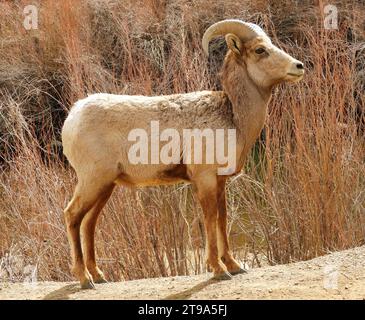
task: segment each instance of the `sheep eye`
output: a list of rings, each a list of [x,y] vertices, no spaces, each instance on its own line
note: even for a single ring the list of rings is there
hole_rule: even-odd
[[[259,49],[258,47],[255,51],[256,54],[263,54],[265,51],[265,49],[261,47]]]

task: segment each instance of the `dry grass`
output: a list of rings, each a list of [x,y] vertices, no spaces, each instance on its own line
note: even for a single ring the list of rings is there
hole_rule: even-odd
[[[38,1],[40,12],[39,30],[26,31],[22,26],[22,9],[26,1],[0,2],[0,147],[2,166],[0,181],[0,280],[23,280],[28,265],[36,265],[39,280],[69,280],[69,254],[62,213],[75,185],[74,174],[61,157],[60,127],[73,101],[91,92],[157,95],[220,87],[217,74],[225,49],[221,40],[213,45],[213,57],[207,64],[200,45],[202,34],[208,25],[224,18],[240,18],[260,23],[281,47],[306,63],[307,75],[300,84],[282,86],[275,91],[264,133],[250,156],[245,172],[231,180],[229,187],[230,231],[235,254],[251,265],[283,263],[311,258],[332,251],[364,244],[365,220],[365,167],[364,122],[365,56],[364,37],[365,7],[355,1],[339,1],[340,30],[334,31],[323,30],[323,0],[312,6],[304,1],[294,7],[291,1],[216,1],[158,0],[130,1],[100,0],[60,1]],[[189,186],[178,185],[174,187],[148,188],[137,190],[119,189],[105,207],[97,233],[97,247],[100,264],[111,280],[199,273],[204,271],[204,239],[200,210],[195,203]]]

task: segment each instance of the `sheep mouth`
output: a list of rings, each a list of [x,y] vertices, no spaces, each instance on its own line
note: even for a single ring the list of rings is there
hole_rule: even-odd
[[[304,72],[302,73],[287,73],[287,77],[286,80],[292,82],[298,82],[303,78]]]
[[[295,77],[301,77],[305,74],[303,73],[297,74],[291,73],[287,73],[287,75]]]

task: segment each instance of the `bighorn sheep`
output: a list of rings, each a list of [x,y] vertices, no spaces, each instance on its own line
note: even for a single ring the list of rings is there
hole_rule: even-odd
[[[155,97],[100,94],[95,94],[75,103],[64,124],[62,133],[63,151],[77,174],[78,181],[73,197],[64,212],[68,236],[71,248],[74,274],[80,280],[82,288],[94,288],[94,283],[102,283],[106,281],[102,272],[96,265],[94,243],[94,231],[99,214],[112,193],[115,185],[140,186],[173,183],[184,181],[192,184],[202,207],[207,240],[207,262],[216,279],[230,279],[232,275],[245,272],[233,257],[229,247],[226,228],[227,220],[225,185],[228,177],[240,172],[243,166],[245,157],[257,138],[264,124],[272,89],[276,85],[285,81],[295,82],[300,80],[305,72],[303,64],[272,44],[265,32],[255,24],[230,19],[215,23],[206,30],[202,40],[203,49],[208,56],[209,41],[219,36],[224,36],[229,49],[226,55],[222,69],[223,91],[206,91]],[[182,160],[178,163],[130,164],[128,153],[132,143],[128,139],[129,133],[136,128],[144,129],[150,134],[149,130],[151,121],[159,121],[160,128],[175,128],[180,134],[184,128],[236,129],[235,169],[228,175],[219,175],[217,171],[221,164],[215,163],[185,164]],[[184,152],[179,148],[180,155]]]

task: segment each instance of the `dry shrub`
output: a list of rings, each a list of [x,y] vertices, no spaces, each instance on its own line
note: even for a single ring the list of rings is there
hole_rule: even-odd
[[[2,166],[0,181],[0,280],[20,281],[25,277],[27,266],[36,266],[39,280],[69,280],[69,251],[65,233],[62,211],[71,196],[76,179],[72,170],[61,156],[60,129],[70,107],[75,100],[93,92],[158,95],[220,87],[218,73],[225,50],[222,39],[212,43],[212,56],[207,63],[200,44],[203,31],[212,23],[225,18],[240,18],[260,23],[280,46],[305,63],[308,71],[302,83],[281,86],[274,92],[264,133],[248,159],[246,170],[230,181],[228,188],[230,222],[229,227],[235,254],[252,266],[308,259],[328,252],[364,244],[364,112],[365,64],[364,35],[365,7],[356,1],[339,1],[340,27],[337,31],[323,29],[323,2],[302,1],[293,7],[292,1],[216,1],[158,0],[130,1],[102,0],[58,1],[33,1],[40,9],[40,30],[26,31],[22,26],[22,9],[27,1],[1,2],[0,37],[0,146]],[[101,266],[112,280],[200,273],[204,271],[204,237],[200,211],[188,185],[130,190],[119,188],[104,209],[97,232],[97,250]]]

